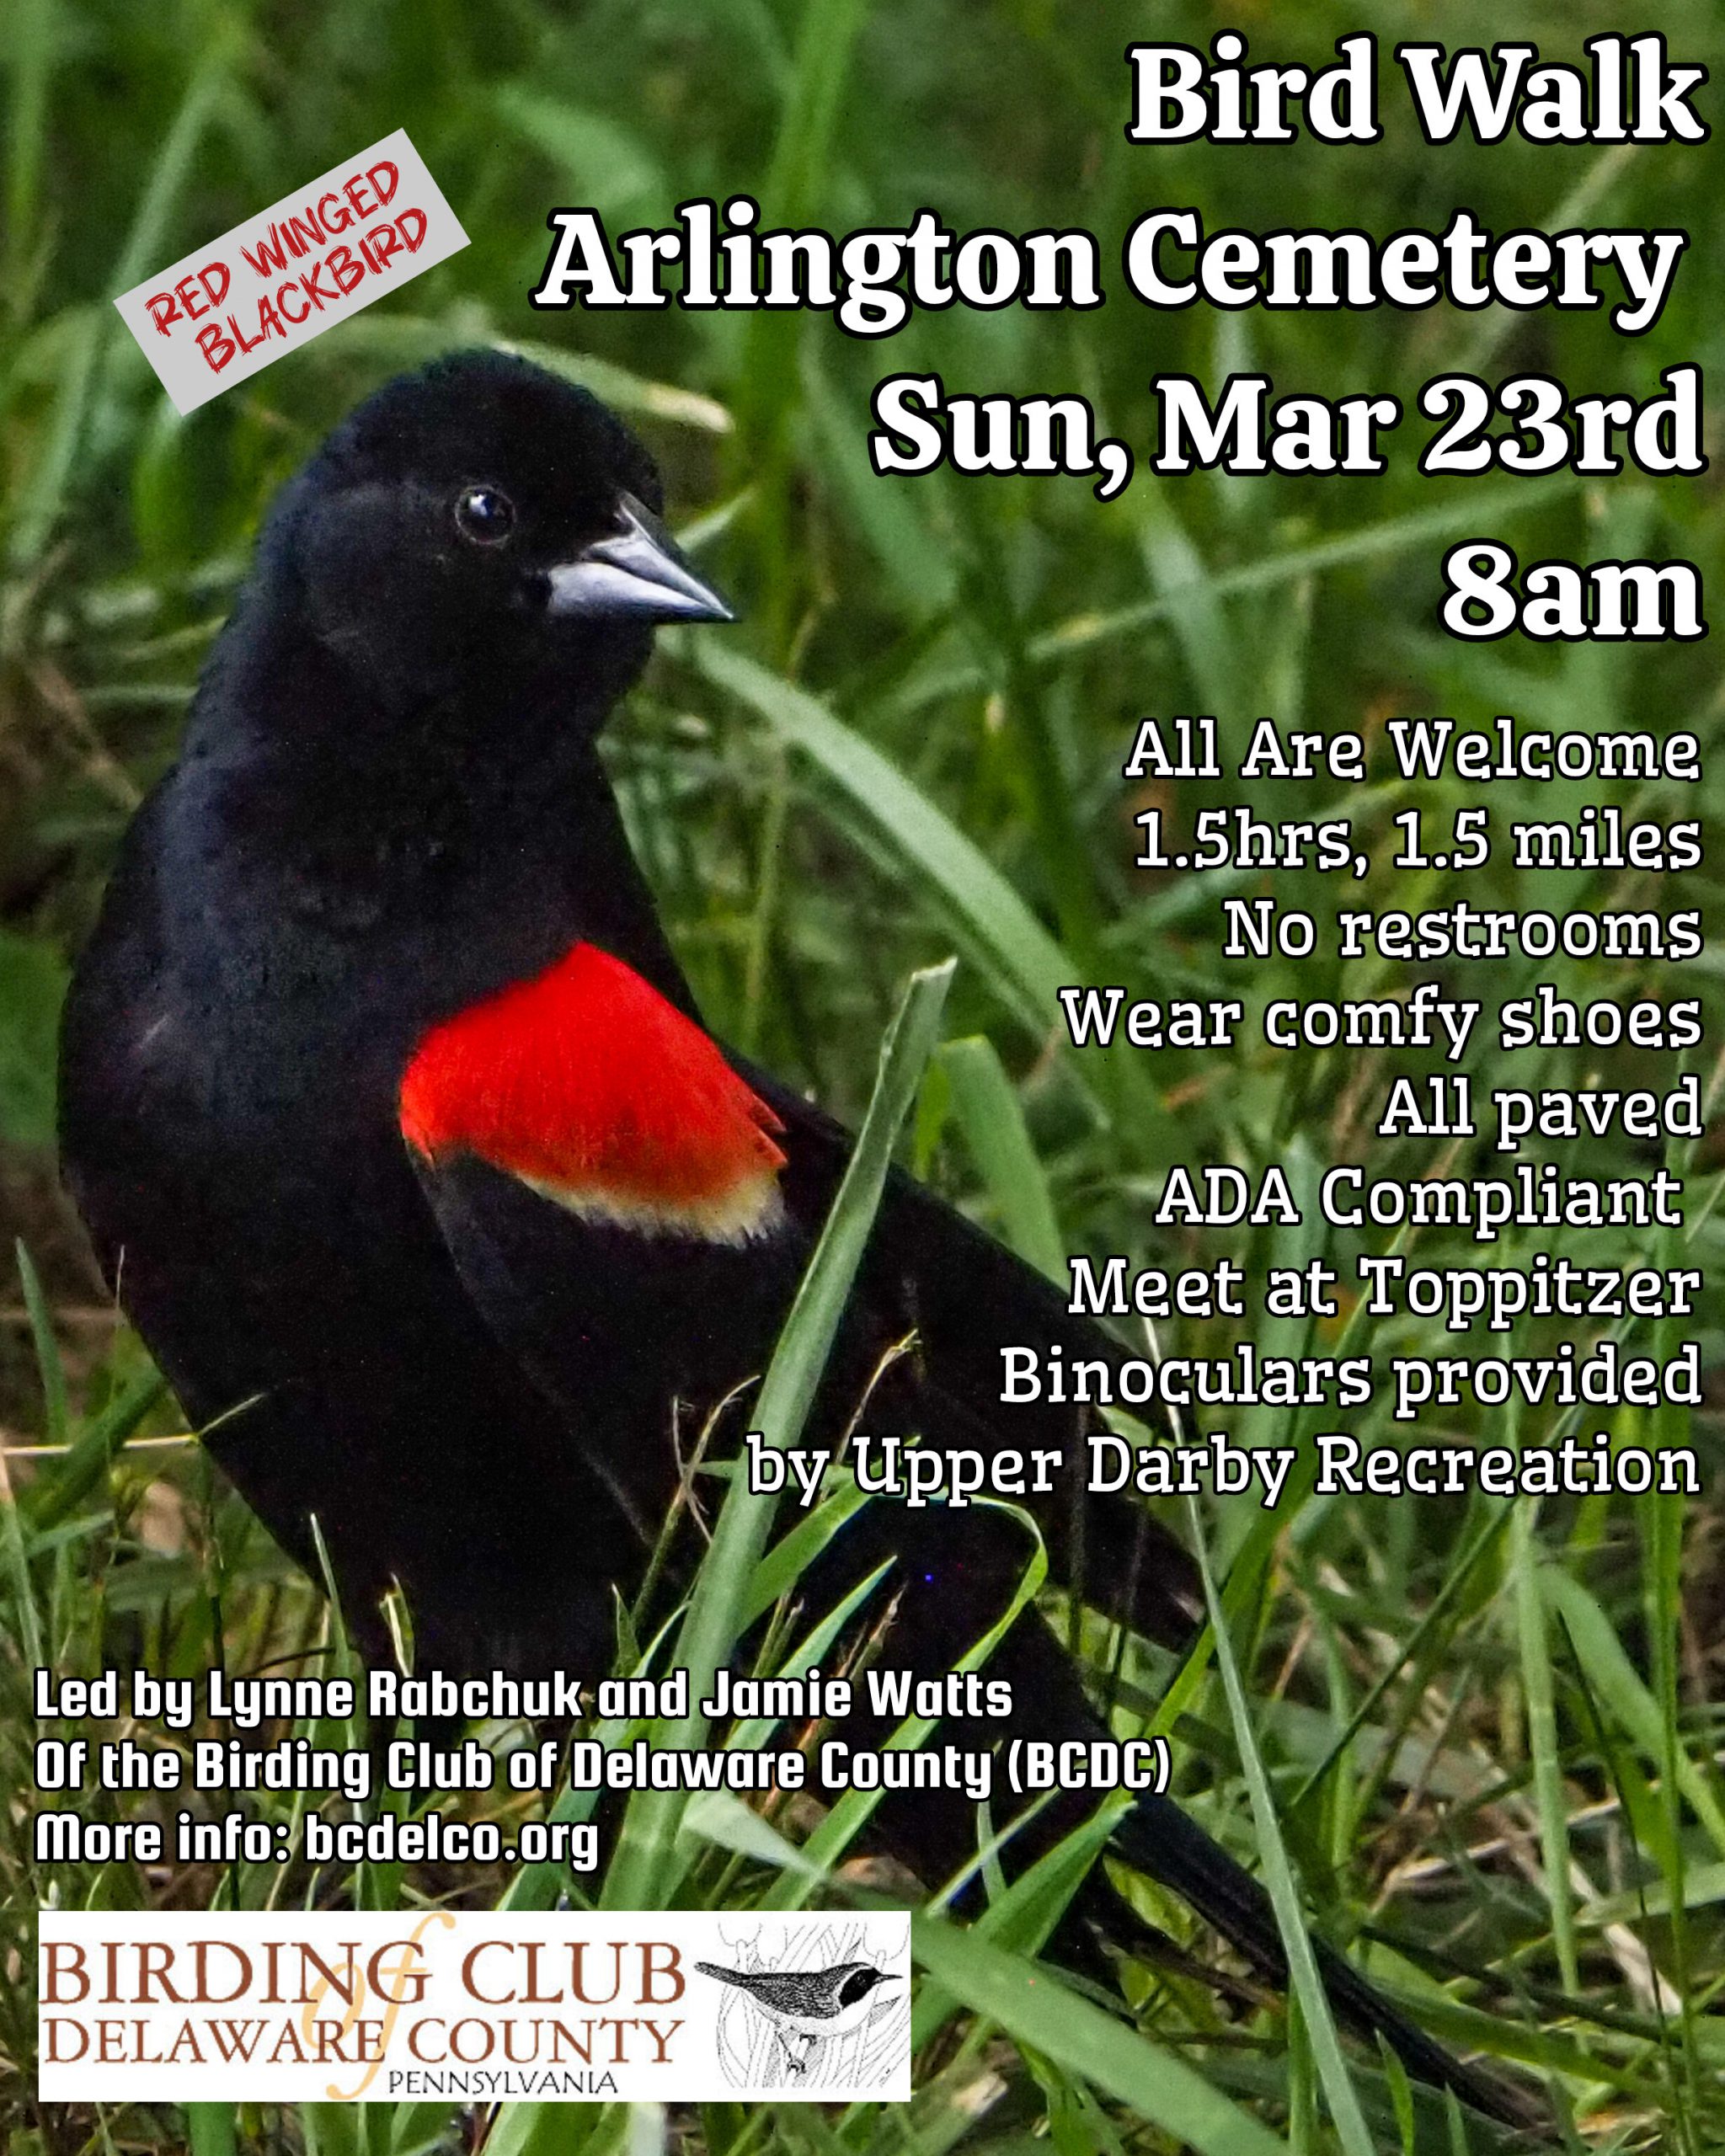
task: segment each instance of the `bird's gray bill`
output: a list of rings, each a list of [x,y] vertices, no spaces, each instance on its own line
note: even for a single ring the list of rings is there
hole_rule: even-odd
[[[547,573],[550,586],[549,611],[553,616],[577,617],[630,616],[662,622],[734,621],[735,613],[719,595],[696,573],[657,516],[637,499],[626,494],[621,499],[618,529],[587,547],[572,560],[553,566]]]

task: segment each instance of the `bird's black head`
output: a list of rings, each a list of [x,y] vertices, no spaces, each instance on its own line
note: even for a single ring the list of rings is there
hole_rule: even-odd
[[[344,419],[278,501],[259,551],[259,574],[278,603],[289,595],[300,627],[388,711],[417,708],[455,692],[507,694],[520,682],[560,680],[569,708],[596,720],[643,669],[657,622],[730,619],[729,608],[681,558],[660,521],[663,491],[654,461],[630,430],[587,392],[520,358],[486,350],[452,356],[386,384]]]
[[[852,1964],[840,1984],[837,1999],[838,2008],[841,2011],[852,2006],[868,1996],[882,1983],[894,1981],[890,1974],[864,1964]]]

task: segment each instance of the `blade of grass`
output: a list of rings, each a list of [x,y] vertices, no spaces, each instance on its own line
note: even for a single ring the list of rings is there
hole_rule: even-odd
[[[1211,600],[1278,588],[1330,568],[1385,558],[1477,529],[1497,529],[1499,523],[1573,491],[1579,483],[1567,478],[1534,483],[1523,488],[1493,488],[1425,510],[1414,511],[1209,574],[1202,579],[1204,593]],[[1177,618],[1198,596],[1193,584],[1181,584],[1151,599],[1104,614],[1076,615],[1030,641],[1029,657],[1045,664]],[[975,666],[956,666],[916,678],[889,706],[895,717],[905,717],[947,697],[975,692],[984,686],[982,672]]]
[[[10,19],[10,86],[6,163],[7,281],[8,302],[21,313],[28,302],[31,249],[40,243],[36,222],[46,127],[54,37],[52,0],[14,0]]]
[[[1609,1616],[1583,1582],[1549,1564],[1540,1570],[1541,1585],[1546,1601],[1567,1625],[1599,1702],[1608,1708],[1648,1761],[1664,1768],[1667,1761],[1664,1721],[1658,1701],[1636,1670]],[[1702,1773],[1680,1744],[1667,1778],[1687,1801],[1715,1846],[1725,1853],[1725,1817]]]
[[[987,687],[990,732],[996,737],[989,763],[1010,789],[1028,827],[1039,879],[1065,947],[1076,957],[1087,979],[1099,978],[1103,971],[1103,914],[1094,835],[1078,810],[1056,709],[1060,693],[1028,656],[1029,631],[1022,611],[1007,536],[975,489],[961,488],[950,492],[948,515],[964,568],[954,622],[977,655]]]
[[[1236,680],[1240,669],[1240,636],[1230,621],[1204,558],[1179,516],[1167,486],[1160,484],[1141,493],[1140,545],[1149,580],[1160,597],[1178,594],[1183,602],[1172,616],[1172,631],[1205,711],[1220,715],[1224,726],[1241,707]]]
[[[1494,1544],[1509,1522],[1509,1513],[1502,1509],[1489,1519],[1448,1574],[1425,1614],[1398,1648],[1321,1759],[1304,1780],[1289,1803],[1290,1814],[1301,1807],[1371,1717],[1401,1672],[1416,1661],[1426,1642],[1471,1577],[1480,1557]]]
[[[803,1874],[818,1883],[823,1876],[797,1845],[792,1843],[765,1817],[730,1790],[715,1790],[698,1793],[683,1812],[681,1832],[686,1837],[784,1871]]]
[[[1199,585],[1212,599],[1279,587],[1332,568],[1384,558],[1476,527],[1493,528],[1500,518],[1542,504],[1573,490],[1578,482],[1565,477],[1521,489],[1495,488],[1425,510],[1416,511],[1228,569],[1207,574],[1192,584],[1171,586],[1156,598],[1104,616],[1079,616],[1036,639],[1030,648],[1033,658],[1047,660],[1173,617],[1194,603]]]
[[[1535,1537],[1537,1499],[1518,1500],[1511,1542],[1517,1644],[1524,1689],[1546,1895],[1560,1979],[1567,1992],[1579,1993],[1580,1977],[1570,1877],[1568,1811],[1562,1773],[1546,1606],[1540,1589]]]
[[[761,199],[766,215],[775,223],[800,224],[814,215],[830,179],[835,127],[856,37],[868,11],[862,0],[806,0],[792,58],[792,72],[769,169],[762,179]]]
[[[939,1059],[950,1084],[953,1107],[1009,1241],[1017,1252],[1063,1288],[1068,1280],[1065,1253],[1047,1182],[1028,1129],[1017,1095],[992,1044],[985,1038],[975,1036],[943,1043]]]
[[[300,2113],[307,2156],[365,2156],[366,2114],[372,2106],[320,2101],[301,2105]]]
[[[766,650],[782,656],[793,648],[794,625],[809,590],[806,552],[798,545],[793,438],[800,414],[802,385],[796,356],[808,326],[797,314],[762,308],[750,316],[744,331],[734,400],[741,434],[735,460],[756,486],[750,519],[755,541],[758,624]],[[819,222],[835,178],[836,125],[859,31],[868,11],[864,0],[804,0],[771,157],[758,188],[764,223],[793,226]]]
[[[911,1919],[912,1956],[944,1991],[994,2022],[1016,2041],[1127,2106],[1204,2156],[1272,2156],[1287,2145],[1210,2085],[1182,2060],[1066,1988],[1046,1969],[933,1915],[918,1912]]]
[[[798,1678],[825,1662],[827,1652],[891,1567],[884,1562],[845,1596],[799,1643],[775,1673],[781,1678]],[[770,1716],[736,1723],[727,1742],[727,1749],[751,1752],[765,1748],[779,1721]]]
[[[1196,1499],[1188,1499],[1191,1545],[1202,1573],[1215,1657],[1222,1680],[1247,1788],[1267,1887],[1272,1899],[1290,1976],[1338,2137],[1347,2156],[1373,2156],[1370,2137],[1341,2047],[1310,1940],[1268,1777],[1252,1729],[1244,1686],[1210,1562],[1203,1517]]]
[[[883,1049],[879,1075],[851,1161],[770,1364],[758,1401],[758,1424],[764,1444],[781,1449],[796,1443],[836,1333],[874,1217],[896,1138],[932,1053],[953,966],[949,962],[915,974]],[[752,1578],[763,1555],[776,1505],[772,1495],[752,1493],[741,1477],[728,1491],[680,1637],[676,1660],[688,1670],[691,1702],[704,1700],[744,1627]],[[646,1791],[632,1802],[605,1885],[605,1907],[649,1908],[672,1854],[686,1796],[678,1791]],[[687,1717],[668,1729],[665,1741],[676,1749],[698,1750],[708,1738],[708,1719],[693,1705]]]
[[[40,1479],[40,1492],[29,1507],[32,1525],[40,1534],[67,1518],[100,1482],[117,1450],[167,1392],[166,1382],[153,1370],[147,1369],[131,1380],[83,1429],[62,1459],[56,1475]]]
[[[241,48],[241,32],[233,19],[219,18],[194,66],[181,102],[138,199],[138,207],[109,280],[115,296],[132,288],[168,249],[174,212],[189,180],[196,152]],[[110,307],[93,308],[80,328],[61,381],[45,446],[14,510],[8,557],[14,563],[29,564],[40,556],[60,514],[83,438],[111,338],[120,326]]]
[[[1701,2107],[1697,2047],[1693,2034],[1696,2006],[1686,1884],[1686,1854],[1680,1828],[1677,1795],[1685,1768],[1697,1783],[1704,1780],[1683,1745],[1680,1726],[1680,1636],[1684,1620],[1682,1568],[1684,1498],[1655,1491],[1636,1499],[1644,1554],[1645,1591],[1660,1734],[1658,1799],[1665,1815],[1665,1876],[1670,1898],[1671,1969],[1685,2033],[1679,2059],[1685,2098],[1677,2122],[1688,2153],[1697,2147],[1692,2125]],[[1686,1411],[1664,1403],[1653,1417],[1654,1443],[1661,1450],[1688,1435]],[[1669,1358],[1677,1352],[1679,1326],[1669,1318],[1657,1328],[1658,1351]]]
[[[706,638],[692,646],[693,662],[718,688],[766,719],[778,734],[811,758],[876,827],[895,852],[910,862],[939,892],[965,929],[979,955],[1039,1038],[1061,1020],[1057,991],[1080,978],[1074,962],[1037,920],[1023,899],[972,842],[884,755],[827,710],[815,697],[744,655]]]
[[[37,1272],[21,1239],[15,1245],[16,1259],[43,1393],[45,1442],[57,1446],[67,1443],[68,1414],[65,1374],[51,1313]]]
[[[1534,228],[1551,234],[1566,231],[1588,221],[1594,209],[1641,153],[1641,144],[1627,141],[1606,148],[1590,163],[1578,181]],[[1495,304],[1484,309],[1455,366],[1456,372],[1482,376],[1522,320],[1520,313],[1512,307]]]
[[[999,1500],[985,1500],[990,1508],[1017,1517],[1032,1538],[1032,1552],[1011,1599],[990,1628],[953,1667],[961,1674],[982,1668],[990,1660],[1000,1641],[1045,1584],[1048,1569],[1047,1551],[1033,1519],[1019,1508]],[[834,1806],[805,1843],[804,1854],[810,1863],[826,1872],[840,1861],[880,1802],[884,1790],[851,1788]],[[897,1725],[882,1749],[887,1751],[918,1750],[938,1726],[937,1720],[911,1715]],[[767,1899],[768,1907],[799,1908],[807,1893],[799,1883],[782,1881]]]
[[[421,366],[446,353],[482,344],[526,359],[590,391],[617,410],[720,436],[731,430],[731,417],[723,404],[697,392],[644,376],[613,361],[532,340],[504,338],[495,334],[487,312],[462,305],[442,319],[414,315],[371,313],[348,319],[306,350],[314,365],[340,365],[357,358],[383,367]]]
[[[932,887],[974,958],[1039,1043],[1053,1033],[1065,1038],[1059,990],[1088,978],[1073,953],[1044,929],[1017,890],[972,842],[886,756],[808,693],[751,659],[708,640],[685,646],[692,664],[717,685],[765,718],[780,735],[804,751],[868,822],[867,835],[848,835],[865,849],[878,845],[895,862],[903,862]],[[1093,1061],[1072,1065],[1103,1117],[1130,1139],[1136,1154],[1149,1161],[1175,1156],[1178,1134],[1139,1056],[1120,1036]]]
[[[585,387],[617,408],[638,412],[646,417],[718,436],[731,432],[733,423],[729,412],[716,400],[686,388],[641,376],[613,361],[535,342],[498,339],[498,349],[521,355]]]
[[[765,1614],[780,1598],[790,1593],[800,1576],[818,1553],[870,1499],[845,1470],[828,1469],[826,1480],[831,1492],[812,1513],[798,1521],[765,1556],[756,1570],[745,1614],[745,1625]]]
[[[1092,1815],[992,1896],[971,1929],[999,1946],[1028,1956],[1039,1955],[1076,1892],[1097,1863],[1127,1800],[1107,1800]],[[932,1980],[920,1988],[913,2015],[912,2046],[919,2049],[936,2036],[959,2002]],[[980,1854],[972,1867],[949,1882],[925,1913],[943,1914],[972,1871],[991,1865],[1001,1844],[997,1838],[992,1856]]]
[[[502,1910],[542,1912],[553,1908],[566,1883],[566,1868],[557,1862],[522,1864],[496,1905]],[[585,1823],[597,1807],[601,1792],[597,1787],[575,1787],[566,1781],[547,1814],[547,1824]],[[643,1724],[603,1719],[594,1724],[592,1733],[604,1752],[622,1750],[645,1732]],[[668,1620],[628,1673],[644,1676],[655,1666],[659,1654],[680,1618],[680,1612]]]
[[[210,2102],[187,2105],[185,2108],[188,2140],[192,2156],[235,2156],[238,2148],[236,2104]]]
[[[19,1641],[26,1668],[32,1672],[45,1664],[42,1625],[17,1505],[8,1467],[3,1432],[0,1432],[0,1534],[3,1534],[3,1553],[19,1630]]]

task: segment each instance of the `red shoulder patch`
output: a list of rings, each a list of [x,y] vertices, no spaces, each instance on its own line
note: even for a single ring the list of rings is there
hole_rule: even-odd
[[[429,1161],[468,1152],[516,1177],[580,1215],[641,1230],[740,1242],[768,1230],[779,1215],[780,1121],[728,1065],[714,1042],[625,963],[584,942],[537,978],[514,985],[434,1027],[419,1043],[401,1081],[398,1119],[406,1140]]]

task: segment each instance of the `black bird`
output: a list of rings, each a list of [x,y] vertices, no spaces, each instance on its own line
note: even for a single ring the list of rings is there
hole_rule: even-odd
[[[379,1598],[398,1587],[411,1609],[418,1666],[452,1673],[606,1669],[613,1653],[613,1589],[633,1594],[680,1486],[677,1432],[762,1370],[847,1158],[846,1133],[793,1091],[720,1049],[705,1031],[627,842],[595,738],[647,659],[655,622],[727,617],[664,530],[657,470],[630,430],[586,393],[516,359],[480,353],[391,382],[343,422],[273,504],[237,606],[206,665],[179,760],[136,817],[65,1009],[61,1098],[65,1174],[120,1300],[227,1473],[279,1540],[315,1577],[314,1514],[360,1643],[383,1660]],[[1203,1611],[1190,1557],[1137,1508],[1081,1495],[1083,1419],[1071,1409],[1000,1404],[999,1348],[1028,1340],[1093,1357],[1122,1351],[1039,1276],[907,1177],[894,1177],[815,1411],[810,1441],[834,1443],[873,1379],[869,1425],[941,1445],[1060,1450],[1060,1496],[1036,1501],[1059,1577],[1090,1603],[1162,1641],[1187,1642]],[[872,1503],[856,1516],[808,1584],[812,1606],[894,1559],[892,1660],[938,1675],[973,1647],[1015,1590],[1026,1553],[1001,1513]],[[1264,1891],[1167,1799],[1147,1796],[1120,1825],[1117,1846],[1274,1974],[1284,1964]],[[1103,1734],[1074,1666],[1033,1610],[1017,1621],[991,1664],[1012,1687],[1015,1717],[946,1728],[960,1742]],[[1414,2072],[1508,2116],[1510,2098],[1455,2061],[1327,1949],[1324,1977],[1340,2011],[1388,2038]],[[975,1857],[974,1816],[958,1795],[923,1791],[882,1806],[881,1829],[931,1881]],[[1021,1861],[1085,1816],[1088,1799],[1068,1791],[1017,1840]],[[1122,1918],[1098,1868],[1084,1908]]]
[[[820,1970],[744,1972],[704,1961],[694,1965],[702,1972],[744,1993],[773,2025],[793,2074],[802,2074],[814,2042],[852,2031],[873,2010],[878,1987],[895,1978],[867,1963],[848,1961]],[[792,2038],[800,2040],[800,2048],[792,2048]]]

